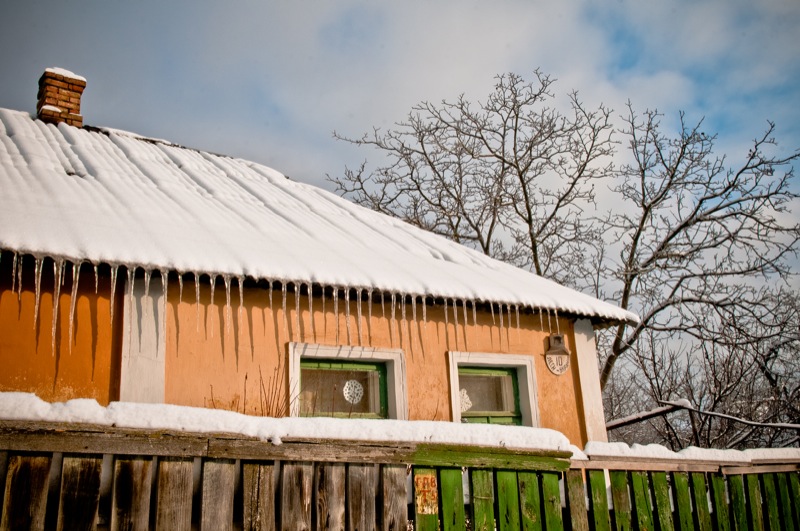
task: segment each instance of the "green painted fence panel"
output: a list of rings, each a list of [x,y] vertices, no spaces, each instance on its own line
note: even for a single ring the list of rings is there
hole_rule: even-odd
[[[705,473],[699,472],[690,473],[692,492],[693,504],[695,509],[695,513],[697,529],[701,531],[712,531],[712,525],[708,499],[708,495],[705,476]]]
[[[473,517],[473,531],[492,531],[495,529],[494,522],[494,500],[493,475],[491,470],[471,470],[471,486]]]
[[[498,470],[496,473],[498,506],[497,523],[497,529],[500,531],[518,531],[520,528],[520,503],[518,487],[517,474],[515,471],[503,470]]]
[[[744,481],[741,475],[728,476],[728,483],[730,494],[731,507],[733,528],[739,531],[743,531],[748,529],[747,511],[747,505],[745,495]]]
[[[730,519],[729,506],[726,494],[726,484],[725,477],[721,474],[710,474],[711,486],[712,494],[713,514],[716,524],[716,529],[720,531],[728,531],[731,529],[730,524]]]
[[[800,528],[800,472],[794,472],[789,474],[789,483],[791,499],[794,500],[793,507],[795,523],[796,527]]]
[[[541,498],[539,478],[538,474],[534,472],[517,472],[520,501],[520,514],[522,531],[542,531],[542,521]]]
[[[627,531],[632,529],[631,522],[631,505],[628,488],[628,473],[625,471],[615,471],[610,471],[610,476],[612,492],[612,499],[614,511],[614,528],[618,531]]]
[[[654,527],[649,498],[649,482],[647,472],[635,471],[631,473],[631,481],[634,505],[634,509],[639,531],[652,531]]]
[[[779,504],[782,523],[783,528],[787,531],[795,531],[795,527],[793,515],[793,506],[799,502],[791,498],[789,490],[789,485],[788,474],[784,473],[780,473],[776,475],[778,484]]]
[[[693,516],[688,474],[684,472],[676,472],[672,474],[675,503],[675,507],[677,514],[677,529],[684,531],[690,531],[694,529]]]
[[[545,519],[545,528],[549,531],[563,531],[563,524],[559,483],[560,474],[555,472],[544,472],[542,475],[542,490]]]
[[[781,529],[778,504],[777,493],[775,482],[775,474],[763,474],[762,476],[764,500],[766,501],[766,518],[767,528],[771,531],[778,531]]]
[[[750,529],[761,531],[763,530],[763,511],[761,491],[759,476],[755,474],[746,475],[747,485],[747,491],[750,509],[749,516],[750,514]]]
[[[439,497],[438,480],[436,470],[431,468],[414,468],[414,486],[415,530],[422,531],[438,531],[439,517],[438,507],[439,503]]]
[[[656,508],[656,516],[660,529],[665,530],[669,530],[673,529],[673,524],[672,511],[670,501],[669,485],[666,472],[652,472],[651,479],[653,490],[653,496]]]
[[[597,531],[611,531],[611,523],[608,502],[605,474],[603,470],[588,470],[588,480],[590,491],[591,514],[592,513],[594,529]]]
[[[439,478],[441,486],[442,528],[445,531],[466,531],[466,521],[464,503],[464,497],[461,468],[442,468],[439,472]]]

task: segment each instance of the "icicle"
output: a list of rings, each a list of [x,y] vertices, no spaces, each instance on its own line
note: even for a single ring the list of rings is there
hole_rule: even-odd
[[[494,307],[493,302],[491,302],[489,303],[491,312],[492,320],[492,326],[495,326],[496,324],[495,318]]]
[[[467,303],[467,299],[462,300],[463,310],[463,320],[464,340],[465,350],[469,351],[468,340],[468,324]]]
[[[560,325],[558,317],[557,309],[554,309],[554,312],[557,329],[557,333],[560,335],[561,334],[560,329]]]
[[[322,310],[323,322],[323,335],[327,329],[327,325],[326,302],[326,288],[323,284],[321,287]]]
[[[182,302],[182,295],[184,286],[183,281],[183,274],[180,272],[178,272],[179,292],[179,303]]]
[[[519,305],[515,303],[516,321],[516,327],[518,339],[518,343],[521,339],[520,334],[520,320]]]
[[[381,302],[382,318],[384,319],[386,318],[384,302],[384,293],[382,289],[381,291]]]
[[[427,337],[427,305],[425,296],[422,296],[422,305],[423,325],[423,329]]]
[[[396,294],[393,292],[391,295],[390,303],[391,305],[391,320],[389,324],[390,340],[390,344],[394,347],[394,340],[393,327],[395,323],[396,305]]]
[[[349,287],[345,287],[345,314],[346,322],[347,340],[347,344],[350,345],[352,344],[351,337],[350,312],[350,291]]]
[[[444,309],[445,329],[445,333],[446,339],[449,335],[449,331],[448,312],[448,303],[446,298],[444,298]]]
[[[38,317],[40,305],[41,289],[41,278],[43,262],[43,258],[36,258],[35,265],[35,296],[34,319],[33,325],[35,331],[38,323]]]
[[[307,284],[307,294],[309,314],[310,331],[311,335],[313,341],[316,336],[315,331],[313,309],[313,289],[311,284]]]
[[[501,303],[498,305],[499,309],[499,327],[498,336],[501,346],[502,344],[502,335],[504,331],[505,326],[504,325],[504,321],[503,304]],[[508,341],[508,336],[506,332],[506,338]]]
[[[113,327],[114,319],[115,296],[118,272],[118,265],[111,265],[110,271],[111,275],[110,286],[110,297],[109,301],[110,321]]]
[[[21,295],[23,288],[22,281],[23,269],[23,259],[24,259],[23,255],[19,255],[19,263],[16,270],[17,278],[18,302],[21,302]]]
[[[164,269],[159,269],[159,273],[161,277],[162,283],[163,296],[164,304],[166,305],[168,301],[168,271],[162,270]]]
[[[99,282],[98,265],[94,263],[93,268],[94,272],[95,288],[95,293],[97,296],[99,289]]]
[[[543,333],[544,332],[543,317],[542,312],[543,314],[543,310],[540,307],[538,310],[540,322],[540,329]]]
[[[214,304],[215,297],[215,293],[216,275],[212,274],[209,274],[210,282],[210,305],[213,306]]]
[[[16,285],[17,258],[18,254],[15,252],[12,256],[12,283],[11,290],[12,294],[15,291]]]
[[[372,326],[372,314],[373,294],[373,290],[370,288],[367,292],[368,316],[368,320],[367,324],[368,328],[368,339],[371,344],[372,338],[371,334]]]
[[[295,332],[297,338],[302,340],[303,336],[301,328],[300,313],[300,297],[301,287],[299,283],[294,283],[295,311]]]
[[[64,269],[64,263],[63,259],[59,258],[54,260],[54,283],[53,306],[52,324],[51,333],[51,353],[54,357],[56,350],[56,330],[58,318],[58,312],[61,286]]]
[[[80,268],[80,264],[72,263],[72,282],[69,321],[69,350],[70,354],[72,351],[74,332],[74,319],[76,302],[78,295],[78,291]]]
[[[472,302],[472,306],[473,326],[477,328],[477,317],[476,306],[476,302],[473,298]]]
[[[194,278],[195,289],[196,301],[196,330],[199,331],[200,306],[200,285],[199,276],[197,272],[193,272]]]
[[[337,346],[339,343],[339,329],[338,306],[338,287],[334,287],[333,290],[334,312],[335,321],[336,335],[336,340]]]
[[[413,323],[417,323],[417,311],[416,296],[412,294],[412,319]]]
[[[226,300],[225,315],[225,334],[228,335],[230,331],[231,310],[230,291],[230,287],[231,279],[230,275],[226,274],[222,275],[225,289]]]
[[[144,272],[144,280],[145,284],[144,289],[144,299],[147,299],[149,295],[150,282],[152,274],[152,271],[149,269],[145,269]]]
[[[358,289],[356,293],[357,295],[357,319],[358,317],[357,326],[358,338],[359,342],[359,346],[363,346],[362,337],[362,303],[361,299],[362,295],[362,290]]]
[[[237,321],[240,331],[242,328],[242,317],[244,310],[244,276],[238,276],[237,280],[239,291],[239,308],[237,314]]]
[[[285,281],[281,281],[282,289],[282,307],[283,321],[284,333],[287,338],[289,338],[288,329],[287,306],[287,285]]]
[[[406,296],[402,294],[401,307],[401,323],[405,323],[407,328],[406,313]],[[399,329],[400,348],[403,349],[403,336],[402,329]],[[409,342],[410,344],[410,337]]]
[[[548,308],[547,312],[548,320],[548,330],[549,334],[552,334],[552,329],[551,322],[550,311]]]
[[[457,299],[454,299],[453,302],[454,327],[455,344],[455,348],[458,349],[458,330],[459,326],[458,317],[458,308]]]

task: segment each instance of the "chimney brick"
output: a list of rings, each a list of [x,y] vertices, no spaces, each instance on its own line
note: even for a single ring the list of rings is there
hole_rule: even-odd
[[[86,86],[86,80],[66,70],[58,68],[47,68],[39,80],[39,88],[37,96],[37,117],[44,122],[55,124],[64,123],[78,127],[83,127],[83,119],[80,113],[81,96]]]

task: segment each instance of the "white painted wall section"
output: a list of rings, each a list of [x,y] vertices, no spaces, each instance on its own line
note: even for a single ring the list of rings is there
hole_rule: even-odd
[[[580,392],[585,419],[587,441],[608,442],[607,436],[601,390],[594,329],[589,319],[580,319],[575,322],[575,354],[580,385]]]
[[[124,318],[121,367],[120,400],[128,402],[164,403],[165,395],[165,354],[166,350],[165,301],[161,280],[155,276],[146,291],[144,279],[136,279],[133,283],[133,289],[126,283],[124,299]]]

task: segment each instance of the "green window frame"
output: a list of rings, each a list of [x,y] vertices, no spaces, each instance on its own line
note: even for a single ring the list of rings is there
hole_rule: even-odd
[[[313,358],[300,360],[300,375],[299,414],[306,417],[321,416],[344,418],[388,418],[387,368],[385,363]]]
[[[522,413],[520,407],[518,375],[516,368],[505,368],[458,366],[458,371],[460,386],[460,392],[466,393],[467,399],[471,401],[469,394],[472,390],[476,405],[461,411],[462,422],[491,424],[522,425]],[[489,390],[493,396],[483,398],[475,396],[478,392],[485,393]],[[488,406],[493,401],[497,406],[493,408],[487,407],[480,408],[481,405]]]

